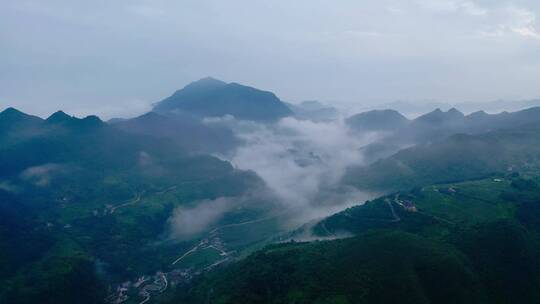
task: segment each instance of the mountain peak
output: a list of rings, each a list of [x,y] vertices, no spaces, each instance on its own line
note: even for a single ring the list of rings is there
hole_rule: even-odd
[[[480,118],[489,116],[489,114],[482,110],[478,111],[472,113],[467,116],[469,118]]]
[[[433,123],[439,123],[448,122],[464,118],[464,114],[456,109],[454,107],[446,112],[442,111],[439,107],[433,111],[423,115],[415,119],[416,122]]]
[[[153,110],[159,113],[175,113],[182,112],[191,114],[200,117],[220,117],[226,115],[231,115],[239,119],[262,121],[269,121],[276,120],[293,114],[290,110],[277,96],[271,92],[261,90],[233,82],[228,84],[222,81],[209,77],[188,84],[182,89],[177,91],[171,96],[156,104]]]
[[[47,122],[52,123],[61,123],[73,120],[74,118],[71,116],[60,110],[54,113],[46,119]]]
[[[223,87],[227,85],[227,83],[212,77],[206,77],[193,82],[192,82],[185,86],[182,90],[178,91],[179,92],[186,90],[204,90],[215,89]]]
[[[354,115],[350,117],[346,120],[347,124],[354,129],[363,130],[376,130],[387,131],[396,130],[404,126],[410,122],[407,118],[397,111],[389,109],[385,109],[383,110],[373,110]]]
[[[463,116],[464,114],[460,111],[455,108],[452,108],[446,112],[449,114]]]
[[[209,76],[206,77],[202,78],[195,82],[199,82],[214,83],[226,83],[216,78]]]
[[[5,111],[0,112],[0,116],[3,117],[21,117],[26,115],[26,114],[12,107],[9,107],[4,110]]]
[[[94,115],[90,115],[81,120],[86,124],[91,125],[100,125],[104,123],[98,116]]]
[[[37,123],[41,122],[41,118],[35,116],[29,115],[16,109],[12,107],[10,107],[1,112],[0,113],[0,124],[7,125],[11,125],[15,123],[28,122],[33,123]]]

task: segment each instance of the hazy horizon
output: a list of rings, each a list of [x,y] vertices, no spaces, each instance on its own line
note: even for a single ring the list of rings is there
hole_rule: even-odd
[[[213,0],[178,2],[169,0],[116,2],[99,1],[89,4],[84,1],[8,1],[3,2],[0,14],[0,108],[11,106],[43,117],[59,109],[77,115],[96,114],[104,118],[133,116],[149,110],[152,104],[168,96],[191,81],[210,76],[229,82],[236,82],[273,92],[284,101],[319,100],[339,107],[358,108],[366,105],[398,101],[434,101],[452,104],[469,101],[522,100],[540,97],[540,87],[535,83],[539,76],[540,26],[537,20],[540,4],[531,0],[497,1],[443,0],[378,1],[374,2],[342,1],[338,4],[324,1],[269,2],[237,1],[225,3]]]

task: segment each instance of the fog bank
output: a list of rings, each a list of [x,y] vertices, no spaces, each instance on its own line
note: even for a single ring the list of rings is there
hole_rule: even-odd
[[[352,134],[342,119],[329,122],[315,122],[287,117],[273,124],[262,124],[236,120],[231,117],[205,119],[207,124],[221,124],[232,129],[243,144],[230,155],[222,156],[240,170],[253,170],[262,178],[268,187],[275,195],[282,206],[298,212],[298,221],[303,221],[327,215],[352,205],[361,203],[374,195],[361,192],[353,188],[340,185],[341,178],[349,166],[364,164],[364,158],[360,148],[375,141],[381,136],[377,133]]]

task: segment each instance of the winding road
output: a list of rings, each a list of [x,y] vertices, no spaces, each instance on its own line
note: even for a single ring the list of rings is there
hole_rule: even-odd
[[[143,193],[139,194],[137,194],[135,198],[123,204],[118,205],[111,208],[110,210],[110,214],[112,214],[118,209],[131,205],[135,204],[141,201],[141,198]]]

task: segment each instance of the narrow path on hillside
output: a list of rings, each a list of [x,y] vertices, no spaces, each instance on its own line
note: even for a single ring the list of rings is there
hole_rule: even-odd
[[[391,211],[392,215],[394,219],[390,222],[397,222],[401,221],[401,219],[395,211],[394,207],[392,203],[389,199],[385,199],[385,201],[389,207]],[[397,195],[394,198],[394,202],[399,205],[399,194],[395,194]]]
[[[229,224],[217,227],[210,231],[209,234],[213,234],[220,230],[225,228],[236,227],[261,222],[277,217],[277,215],[273,215],[273,216],[266,217],[261,219],[254,220],[238,223]]]
[[[221,256],[227,256],[229,253],[222,249],[221,249],[214,245],[214,242],[211,241],[215,239],[215,234],[220,230],[228,228],[244,226],[245,225],[253,224],[265,221],[277,217],[277,215],[271,216],[255,220],[252,220],[244,222],[224,225],[215,228],[208,233],[208,237],[203,239],[195,246],[186,252],[172,263],[173,266],[178,263],[185,258],[201,249],[212,248],[220,253]]]
[[[135,198],[130,201],[127,202],[113,207],[110,210],[110,214],[112,214],[117,210],[121,208],[135,204],[141,201],[142,195],[145,192],[138,194],[137,194]]]
[[[456,225],[456,223],[452,221],[439,217],[435,215],[420,211],[417,211],[417,213],[427,216],[431,217],[436,220],[442,222],[452,225]]]
[[[195,252],[201,248],[206,243],[207,239],[203,239],[202,241],[195,246],[181,256],[172,263],[173,266],[189,255]]]

